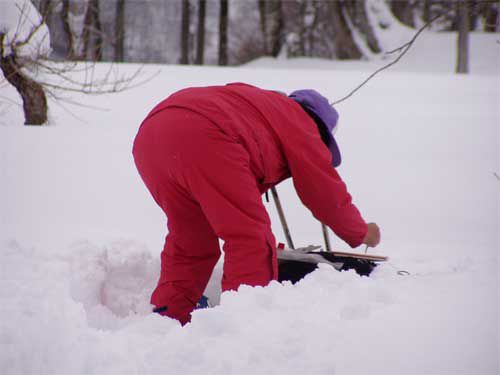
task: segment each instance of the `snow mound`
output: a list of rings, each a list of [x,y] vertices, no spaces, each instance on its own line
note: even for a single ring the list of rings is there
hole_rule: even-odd
[[[183,328],[176,321],[150,313],[149,294],[154,285],[159,266],[143,246],[132,241],[121,240],[101,247],[88,242],[75,243],[64,255],[49,256],[15,242],[5,243],[2,250],[5,271],[2,277],[0,335],[2,346],[0,361],[4,374],[73,374],[96,373],[103,374],[130,373],[153,374],[164,372],[194,374],[283,374],[305,374],[364,373],[385,367],[385,355],[395,358],[386,373],[418,373],[419,363],[436,365],[425,369],[428,374],[451,373],[470,373],[467,369],[486,374],[493,373],[496,344],[485,339],[495,318],[494,305],[485,303],[490,289],[471,290],[470,277],[476,275],[478,285],[492,285],[495,263],[473,265],[470,269],[457,267],[441,268],[433,275],[398,276],[389,265],[380,266],[370,278],[360,277],[353,272],[338,272],[326,264],[297,284],[272,282],[267,288],[242,286],[239,291],[222,294],[219,307],[194,311],[192,323]],[[457,351],[461,353],[461,362],[455,360]],[[435,335],[435,326],[440,326],[440,335]],[[429,346],[426,338],[431,337],[434,345]],[[463,292],[470,295],[466,302],[462,296]],[[462,337],[461,330],[468,332],[468,338]],[[365,353],[361,362],[356,353]],[[449,347],[450,337],[457,341]],[[478,364],[479,355],[485,359]]]
[[[113,323],[113,315],[117,317],[125,317],[135,314],[145,315],[151,311],[151,306],[148,301],[159,274],[159,260],[153,258],[148,250],[134,242],[122,240],[113,243],[108,247],[99,247],[87,242],[76,243],[70,251],[70,289],[71,297],[76,301],[82,303],[94,327],[103,329],[116,327]]]

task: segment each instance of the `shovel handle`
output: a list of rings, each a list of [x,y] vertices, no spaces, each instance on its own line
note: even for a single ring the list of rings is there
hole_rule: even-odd
[[[326,225],[322,223],[322,229],[325,245],[325,250],[329,252],[330,251],[331,251],[330,241],[328,231],[328,229]]]
[[[277,188],[273,187],[272,186],[271,191],[280,220],[280,221],[282,225],[287,244],[290,249],[294,249],[293,241],[292,240],[287,222],[286,221],[283,209],[276,189]]]

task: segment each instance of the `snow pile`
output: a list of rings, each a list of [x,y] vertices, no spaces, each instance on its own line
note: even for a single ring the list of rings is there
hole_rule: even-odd
[[[267,288],[242,287],[240,291],[223,294],[220,307],[195,311],[192,324],[182,329],[177,322],[147,313],[147,296],[156,266],[136,243],[113,244],[114,252],[128,255],[114,257],[90,244],[78,244],[64,257],[48,257],[35,249],[25,248],[15,242],[2,246],[4,272],[2,276],[1,343],[0,361],[4,374],[82,374],[87,373],[112,374],[118,373],[253,374],[257,373],[276,374],[355,374],[373,372],[391,374],[468,374],[473,373],[494,374],[497,345],[491,332],[496,316],[489,288],[474,289],[470,284],[471,277],[476,278],[476,285],[490,285],[494,279],[494,264],[478,264],[471,259],[459,266],[454,260],[444,267],[407,277],[398,276],[389,268],[379,268],[371,278],[359,277],[353,272],[338,273],[325,265],[296,285],[273,283]]]
[[[12,51],[12,45],[19,43],[19,46],[15,46],[17,56],[26,57],[47,56],[50,52],[50,40],[48,27],[42,21],[41,16],[30,0],[10,0],[8,1],[2,1],[0,5],[0,33],[4,33],[5,37],[3,41],[4,55],[9,55]]]

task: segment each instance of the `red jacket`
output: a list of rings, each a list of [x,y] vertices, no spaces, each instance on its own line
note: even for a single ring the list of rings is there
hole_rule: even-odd
[[[178,107],[188,109],[201,115],[210,120],[222,131],[244,146],[250,156],[250,167],[254,174],[262,193],[283,180],[291,176],[298,195],[305,206],[309,208],[316,218],[330,227],[335,233],[352,247],[356,247],[361,244],[367,232],[367,226],[354,204],[345,184],[331,164],[331,155],[322,140],[314,122],[296,102],[277,92],[264,90],[242,83],[235,83],[222,86],[188,88],[175,93],[159,104],[152,110],[148,117],[168,107]]]

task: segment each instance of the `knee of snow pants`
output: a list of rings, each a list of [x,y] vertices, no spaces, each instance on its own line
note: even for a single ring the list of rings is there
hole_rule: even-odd
[[[249,154],[241,144],[221,131],[217,126],[200,115],[178,108],[169,108],[158,113],[144,122],[134,143],[134,158],[140,174],[155,200],[167,215],[169,233],[162,256],[162,269],[159,284],[152,297],[153,305],[169,304],[166,315],[174,314],[180,316],[194,307],[206,284],[219,255],[217,238],[223,239],[225,256],[222,290],[236,289],[242,284],[253,285],[265,285],[277,277],[277,264],[275,250],[275,242],[268,215],[262,202],[256,179],[249,167]]]

